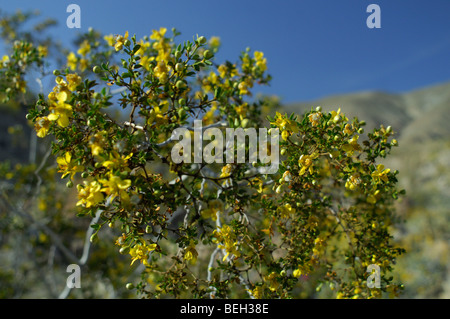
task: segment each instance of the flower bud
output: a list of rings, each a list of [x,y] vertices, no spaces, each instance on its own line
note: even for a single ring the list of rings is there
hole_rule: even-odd
[[[180,106],[184,106],[186,104],[186,100],[184,98],[180,98],[178,101],[178,102]]]
[[[209,50],[205,50],[203,53],[203,55],[205,59],[209,59],[213,57],[213,53]]]
[[[177,50],[174,54],[174,56],[177,60],[178,59],[181,57],[182,53],[181,52]]]
[[[87,172],[82,172],[81,175],[82,178],[86,178],[89,177],[89,173]]]
[[[176,86],[178,89],[182,89],[186,87],[186,83],[184,81],[180,80],[176,82]]]
[[[199,44],[203,44],[206,43],[207,40],[204,36],[200,36],[197,40]]]
[[[30,120],[34,117],[32,115],[28,113],[27,115],[26,113],[26,119],[29,120]]]
[[[241,126],[242,128],[246,128],[249,122],[249,120],[245,118],[245,120],[244,118],[241,122]]]
[[[54,76],[59,76],[61,74],[59,70],[54,70],[53,73]]]
[[[175,66],[175,70],[178,72],[180,72],[184,70],[184,64],[182,63],[177,63]]]
[[[322,107],[321,106],[317,106],[316,109],[317,112],[321,112],[322,111]]]
[[[127,39],[127,40],[124,41],[124,45],[126,46],[130,46],[131,45],[131,41]]]
[[[185,108],[179,108],[178,111],[178,115],[181,119],[182,118],[186,115],[186,110],[183,109]]]
[[[73,183],[70,179],[66,184],[66,187],[71,188],[73,187]]]
[[[398,141],[395,139],[394,138],[391,142],[391,146],[398,146]]]
[[[98,74],[99,73],[101,72],[101,68],[98,66],[94,66],[93,68],[93,72]]]
[[[126,289],[130,290],[134,288],[134,285],[131,283],[127,283],[126,288]]]

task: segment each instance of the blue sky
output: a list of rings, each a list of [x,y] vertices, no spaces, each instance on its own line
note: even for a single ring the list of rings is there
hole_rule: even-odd
[[[57,0],[19,0],[9,1],[1,0],[1,11],[13,12],[20,8],[24,11],[30,9],[39,9],[43,16],[57,19],[60,23],[53,31],[54,35],[69,45],[77,32],[87,31],[90,26],[104,33],[123,33],[127,30],[138,37],[151,34],[151,30],[164,26],[170,29],[175,26],[181,32],[180,41],[191,40],[193,35],[220,36],[222,47],[217,59],[236,61],[239,53],[247,47],[264,52],[273,81],[270,87],[257,89],[257,91],[280,96],[283,102],[310,101],[324,96],[368,90],[380,90],[390,92],[403,92],[427,86],[450,81],[450,0],[417,1],[413,0],[294,0],[286,1],[252,0],[146,1],[129,0],[125,1],[112,0],[108,1],[78,0],[65,1]],[[66,9],[71,2],[81,6],[81,29],[69,29],[66,25],[67,14]],[[367,14],[366,9],[373,2],[381,7],[381,29],[369,29],[366,25]]]

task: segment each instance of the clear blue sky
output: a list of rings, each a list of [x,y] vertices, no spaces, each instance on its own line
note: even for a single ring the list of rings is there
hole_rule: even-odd
[[[58,0],[9,0],[1,0],[0,8],[8,13],[18,10],[39,9],[43,15],[57,19],[60,23],[53,31],[56,37],[61,38],[68,44],[78,32],[92,27],[104,33],[123,33],[127,30],[138,37],[151,34],[151,30],[164,26],[170,29],[175,26],[181,33],[180,41],[191,40],[193,35],[218,36],[222,39],[222,48],[218,58],[235,61],[239,53],[248,46],[253,50],[263,51],[268,60],[269,71],[273,76],[272,86],[258,91],[281,96],[283,102],[308,101],[329,95],[367,90],[381,90],[391,92],[402,92],[444,82],[450,81],[450,0],[412,0],[277,0],[229,0],[225,1],[211,0],[188,1],[184,0],[139,1],[135,0],[122,1],[114,0],[107,1],[81,0],[64,1]],[[366,7],[373,2],[381,7],[381,29],[369,29],[366,25]],[[67,14],[66,9],[71,2],[81,6],[81,29],[69,29],[66,25]]]

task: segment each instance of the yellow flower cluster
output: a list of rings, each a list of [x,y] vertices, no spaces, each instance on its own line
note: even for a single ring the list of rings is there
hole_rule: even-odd
[[[70,118],[72,114],[72,106],[66,102],[70,97],[72,93],[82,81],[81,77],[76,74],[68,74],[66,77],[67,82],[59,75],[55,80],[57,84],[49,94],[48,97],[50,114],[46,117],[39,117],[36,119],[35,128],[38,137],[44,138],[47,134],[51,123],[55,121],[61,127],[67,127],[70,122]]]
[[[198,255],[198,253],[196,249],[195,248],[195,242],[192,240],[191,239],[189,246],[185,248],[184,255],[184,259],[190,261],[194,264],[196,262]]]
[[[288,218],[292,216],[295,212],[296,211],[295,208],[292,207],[291,204],[287,203],[283,205],[279,207],[278,208],[279,212],[280,210],[280,214],[281,218]]]
[[[110,171],[108,174],[108,179],[102,179],[98,181],[103,185],[102,191],[111,196],[111,200],[118,196],[121,196],[122,201],[129,202],[129,195],[126,190],[131,186],[131,179],[123,179],[119,176],[115,175]]]
[[[317,159],[319,155],[319,154],[315,152],[309,155],[304,155],[302,154],[299,159],[298,162],[301,168],[299,172],[300,177],[301,176],[304,175],[307,171],[311,174],[313,174],[314,169],[313,164],[314,159]]]
[[[131,248],[130,249],[129,253],[132,258],[131,266],[135,261],[140,260],[145,266],[149,266],[148,260],[149,258],[149,253],[153,251],[157,248],[157,244],[153,243],[154,244],[147,244],[146,242],[142,242],[135,245]]]
[[[81,172],[84,170],[84,166],[80,165],[76,165],[78,164],[73,160],[72,161],[72,156],[70,152],[66,152],[64,156],[59,157],[58,156],[56,160],[59,166],[59,171],[57,172],[61,172],[64,174],[60,177],[63,178],[70,174],[70,178],[73,179],[73,177],[77,172]]]
[[[264,56],[263,52],[257,51],[254,52],[254,57],[256,61],[256,66],[262,71],[266,71],[267,69],[267,60]]]
[[[201,212],[202,216],[205,218],[210,218],[214,221],[218,220],[217,219],[217,213],[223,212],[224,210],[224,203],[219,199],[213,199],[208,202],[208,207]]]
[[[319,112],[315,112],[309,115],[308,118],[312,126],[318,126],[323,115],[320,111]]]
[[[287,115],[283,115],[278,112],[276,112],[275,118],[275,122],[270,123],[275,125],[280,129],[282,138],[286,141],[289,136],[299,131],[297,123],[295,121],[288,118]]]
[[[345,186],[347,189],[354,190],[361,184],[361,180],[359,174],[352,174],[347,180],[345,184]]]
[[[371,175],[374,181],[378,184],[382,181],[384,182],[388,182],[388,177],[387,175],[390,171],[390,169],[385,169],[384,165],[383,164],[379,164],[376,169]]]
[[[239,250],[239,244],[237,240],[236,235],[230,226],[225,225],[220,228],[214,230],[213,234],[214,238],[213,242],[217,244],[220,249],[223,249],[227,252],[223,258],[223,262],[227,259],[230,254],[234,255],[236,257],[240,257],[241,254]]]
[[[83,184],[77,184],[78,197],[79,199],[76,205],[79,206],[83,205],[87,208],[93,207],[104,200],[104,196],[101,190],[102,187],[100,183],[96,181],[92,181],[90,182],[84,181]]]

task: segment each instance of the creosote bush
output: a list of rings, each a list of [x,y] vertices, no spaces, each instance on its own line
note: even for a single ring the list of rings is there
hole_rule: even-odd
[[[301,115],[285,114],[276,110],[270,98],[253,98],[252,91],[255,86],[268,84],[271,79],[264,54],[259,51],[244,50],[236,61],[219,63],[216,58],[221,44],[218,37],[195,36],[192,41],[178,41],[180,35],[175,29],[170,36],[166,28],[160,28],[141,40],[129,34],[102,36],[94,30],[80,36],[77,52],[67,52],[65,64],[53,72],[55,84],[51,92],[39,94],[36,105],[30,108],[27,118],[32,122],[38,138],[52,138],[52,153],[56,158],[58,172],[77,193],[76,205],[79,217],[100,215],[91,238],[93,245],[103,240],[100,230],[106,225],[120,234],[115,241],[117,253],[128,255],[130,265],[142,264],[141,281],[126,286],[146,298],[179,297],[208,298],[293,298],[319,296],[345,298],[376,298],[398,295],[403,287],[390,276],[395,260],[404,251],[393,244],[392,229],[396,222],[394,202],[403,192],[396,188],[398,174],[379,163],[397,143],[392,128],[382,126],[364,136],[363,121],[347,118],[341,110],[326,112],[318,106]],[[263,163],[175,163],[170,153],[176,142],[171,137],[174,130],[180,127],[192,128],[194,120],[199,119],[205,127],[226,128],[271,128],[270,133],[280,132],[280,163],[276,174],[260,174]],[[24,90],[23,74],[27,63],[41,64],[48,58],[46,47],[35,47],[25,41],[16,40],[13,54],[2,58],[1,73],[12,80],[2,81],[2,97],[7,99]],[[381,288],[368,288],[368,265],[379,265]]]

